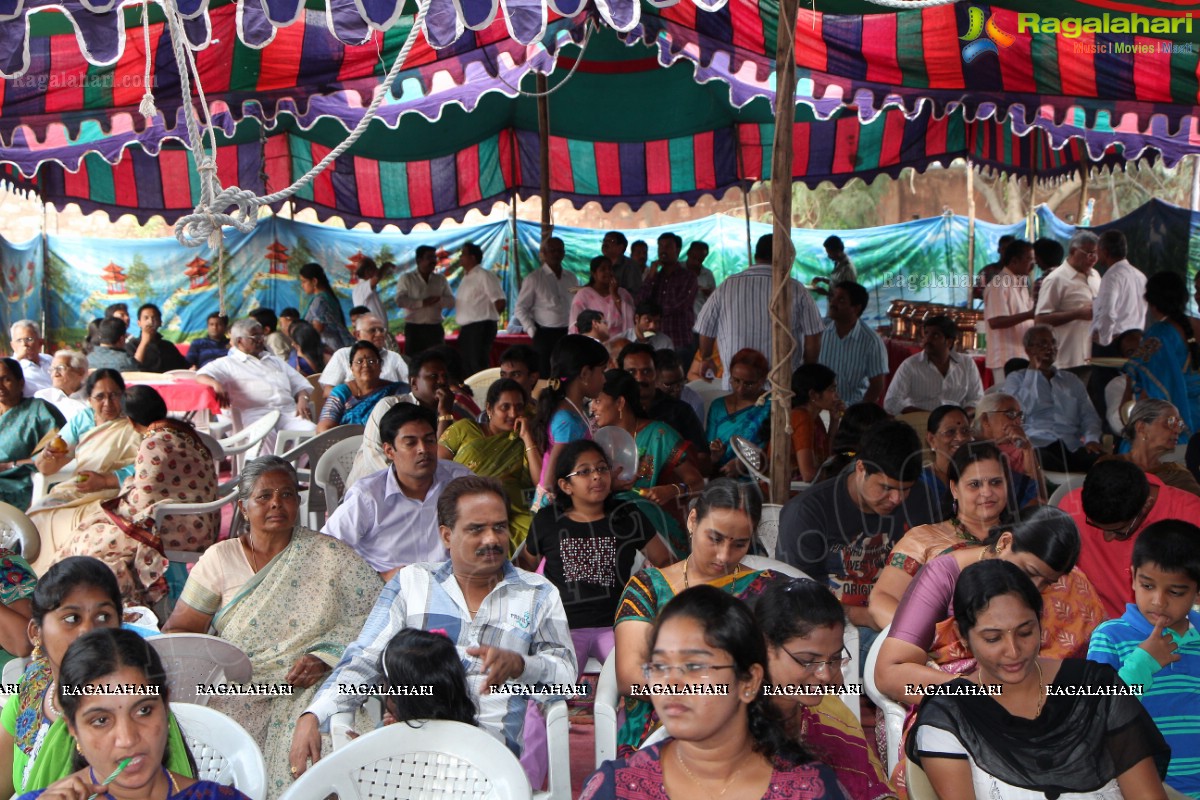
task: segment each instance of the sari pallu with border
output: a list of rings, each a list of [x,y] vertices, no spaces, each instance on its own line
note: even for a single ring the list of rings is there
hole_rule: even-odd
[[[380,576],[341,541],[298,526],[289,545],[248,581],[227,604],[214,615],[212,624],[216,634],[241,648],[251,660],[253,684],[282,684],[296,661],[304,655],[313,655],[332,669],[339,661],[348,643],[355,641],[383,586]],[[288,756],[296,721],[311,702],[324,679],[307,688],[295,690],[292,696],[215,696],[208,705],[238,720],[261,746],[268,771],[268,796],[275,797],[291,783]],[[328,735],[323,736],[322,753],[329,753]]]

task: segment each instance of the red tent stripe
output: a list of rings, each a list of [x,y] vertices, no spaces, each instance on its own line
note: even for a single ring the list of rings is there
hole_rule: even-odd
[[[88,69],[88,65],[74,36],[64,35],[57,35],[50,38],[50,61],[53,76],[58,79],[59,86],[45,86],[45,110],[49,113],[75,110],[83,105],[84,97],[83,88]],[[21,81],[40,80],[44,77],[31,72],[20,78]],[[8,81],[0,81],[2,85]]]
[[[456,164],[458,199],[459,207],[478,202],[481,198],[479,152],[478,144],[456,153]]]
[[[206,93],[228,92],[231,84],[230,51],[222,47],[209,47],[195,53],[197,64]],[[220,14],[215,11],[210,14],[212,25],[212,40],[221,42],[236,41],[236,14]],[[163,25],[157,25],[152,28],[151,38],[157,55],[157,44],[162,34]],[[171,53],[169,45],[166,52]]]
[[[923,52],[930,88],[958,88],[964,85],[962,57],[954,5],[929,8],[922,11],[922,28]]]
[[[408,188],[410,209],[410,217],[430,216],[434,213],[433,192],[429,161],[414,161],[407,163]]]
[[[506,187],[511,188],[515,185],[514,174],[514,167],[519,168],[519,163],[514,166],[512,156],[515,144],[511,129],[500,130],[498,141],[498,148],[500,167],[503,180]]]
[[[332,208],[336,207],[336,198],[332,183],[331,170],[327,169],[318,174],[311,183],[314,203]],[[311,159],[314,166],[318,163],[330,152],[331,148],[314,143],[309,144]],[[223,180],[222,185],[230,185]]]
[[[658,140],[646,143],[646,151],[645,156],[647,179],[647,195],[653,195],[672,194],[669,142],[665,140]]]
[[[379,61],[379,49],[376,43],[383,35],[374,31],[372,39],[362,46],[347,46],[342,49],[342,63],[339,72],[339,80],[344,81],[373,74]]]
[[[188,208],[192,206],[192,199],[189,180],[190,174],[188,155],[187,151],[163,149],[157,160],[162,179],[161,183],[165,208]]]
[[[1059,71],[1063,94],[1070,96],[1093,96],[1097,95],[1095,64],[1095,35],[1091,33],[1082,33],[1074,40],[1058,39],[1058,49]]]
[[[1036,93],[1038,89],[1033,75],[1032,42],[1031,36],[1015,36],[1018,29],[1016,12],[1005,9],[994,9],[993,14],[998,27],[1003,31],[1014,35],[1014,40],[1010,46],[999,51],[999,62],[1004,91]]]
[[[267,184],[264,190],[269,193],[277,191],[291,184],[291,164],[289,144],[290,137],[284,136],[268,137],[265,147],[264,154],[265,170],[267,174]]]
[[[564,137],[551,136],[549,141],[550,171],[550,187],[552,191],[574,193],[574,179],[568,142]]]
[[[697,26],[697,9],[693,3],[677,3],[658,10],[658,14],[665,19],[682,25],[691,30],[696,30]]]
[[[801,177],[810,173],[810,146],[811,126],[804,124],[796,124],[793,131],[793,177]],[[768,145],[763,145],[763,151],[762,179],[766,179],[770,170]],[[755,126],[756,133],[760,129]]]
[[[112,104],[117,107],[132,105],[137,106],[145,92],[144,84],[145,56],[140,28],[135,36],[127,36],[124,51],[114,66],[111,74],[112,84]],[[155,32],[161,25],[152,27],[150,44],[152,57],[155,52],[156,39]]]
[[[738,124],[736,136],[740,155],[738,166],[738,178],[744,180],[760,180],[763,175],[763,153],[761,143],[761,133],[760,126],[755,123]],[[799,136],[799,128],[795,135]],[[795,153],[795,137],[793,143]]]
[[[294,87],[300,72],[305,31],[304,14],[294,24],[276,28],[274,41],[263,52],[260,60],[257,87],[259,91]]]
[[[906,120],[902,113],[888,111],[886,115],[883,138],[880,144],[879,168],[895,165],[900,162]]]
[[[803,7],[797,10],[796,41],[796,60],[799,67],[825,72],[828,64],[828,52],[823,36],[822,15]]]
[[[929,122],[926,129],[925,142],[925,150],[926,154],[936,154],[945,152],[948,122],[949,117],[944,117],[940,119],[930,118]]]
[[[867,64],[866,81],[899,85],[903,83],[903,74],[899,67],[897,55],[897,33],[896,16],[892,14],[872,14],[863,16],[862,45],[862,54]]]
[[[354,157],[353,161],[360,214],[365,217],[386,217],[381,190],[378,164],[375,160],[361,157]]]
[[[693,142],[695,178],[695,190],[701,190],[716,189],[716,183],[714,157],[714,134],[711,130],[697,134],[694,138]]]
[[[1137,96],[1147,101],[1156,102],[1172,102],[1171,89],[1171,54],[1167,51],[1160,51],[1158,40],[1140,36],[1135,38],[1135,67],[1133,73]],[[1148,51],[1142,51],[1143,46]]]
[[[64,189],[67,196],[74,199],[90,199],[90,183],[86,166],[81,162],[78,172],[63,171],[64,177]],[[190,197],[185,207],[191,205]]]
[[[774,52],[776,42],[769,42],[769,49],[764,41],[763,26],[759,4],[750,0],[733,0],[727,6],[733,29],[733,45],[758,53]]]
[[[113,166],[114,206],[133,209],[141,206],[138,200],[137,181],[135,177],[132,153],[128,150],[123,156],[119,163]]]
[[[619,144],[611,142],[596,142],[594,146],[596,173],[600,196],[617,196],[622,194],[622,188]]]
[[[837,120],[834,147],[834,152],[832,173],[836,175],[855,172],[860,130],[860,123],[857,116],[847,116]]]
[[[237,146],[219,146],[216,159],[217,165],[217,174],[222,186],[227,187],[239,184],[239,163]]]

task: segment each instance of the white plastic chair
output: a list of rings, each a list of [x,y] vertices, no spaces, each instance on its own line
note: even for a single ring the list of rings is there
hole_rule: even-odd
[[[1045,476],[1047,481],[1058,483],[1057,487],[1048,500],[1049,506],[1058,507],[1068,493],[1082,486],[1085,475],[1076,473],[1058,473],[1046,472]]]
[[[771,479],[762,471],[768,468],[766,453],[748,440],[739,436],[733,436],[730,441],[736,457],[742,464],[750,475],[756,481],[771,486]],[[790,481],[789,486],[790,492],[794,494],[809,488],[812,484],[802,481]]]
[[[165,520],[167,516],[184,515],[197,515],[212,512],[219,512],[221,508],[235,500],[237,496],[236,488],[230,488],[227,494],[220,496],[214,501],[203,503],[160,503],[154,507],[154,518],[156,526],[161,525]],[[193,551],[166,550],[165,555],[168,561],[184,563],[195,563],[202,553]],[[237,536],[239,524],[239,515],[235,512],[234,519],[231,524],[230,537]]]
[[[693,380],[687,383],[687,386],[698,394],[701,398],[704,404],[704,419],[702,422],[706,420],[710,407],[714,401],[726,395],[728,391],[724,389],[720,381]]]
[[[616,672],[616,651],[614,650],[603,664],[597,683],[593,707],[594,752],[596,769],[605,762],[616,758],[618,727],[617,717],[620,700]]]
[[[248,656],[234,644],[214,636],[192,633],[179,633],[148,637],[147,641],[152,645],[163,661],[173,703],[206,705],[210,697],[197,693],[197,684],[244,683],[251,680],[252,670]]]
[[[868,696],[884,714],[887,760],[887,773],[891,774],[899,760],[899,748],[901,743],[906,710],[904,706],[884,694],[878,689],[875,678],[875,673],[879,652],[890,630],[890,625],[882,630],[870,648],[862,671],[863,686]]]
[[[355,456],[364,442],[361,435],[345,439],[334,444],[320,456],[313,471],[312,483],[323,489],[325,504],[325,516],[332,514],[340,504],[347,488],[346,481],[353,467]],[[310,492],[315,490],[310,486]]]
[[[0,546],[18,553],[29,562],[36,560],[40,552],[40,535],[35,525],[21,510],[9,504],[0,502]]]
[[[761,518],[756,532],[758,540],[766,556],[770,558],[776,558],[777,543],[779,534],[780,517],[783,506],[779,504],[763,503]]]
[[[417,726],[401,723],[368,733],[323,758],[309,769],[281,796],[280,800],[313,800],[336,793],[341,800],[365,800],[369,798],[410,798],[458,800],[530,800],[532,796],[528,781],[519,762],[501,742],[479,728],[458,722],[428,721]]]
[[[265,762],[260,749],[252,737],[239,723],[218,711],[194,704],[172,702],[171,709],[179,724],[185,741],[196,762],[198,779],[211,781],[232,786],[253,800],[265,800],[267,793],[267,780]]]
[[[57,472],[50,475],[44,475],[36,470],[32,476],[32,488],[31,507],[46,496],[49,490],[55,485],[72,479],[78,469],[78,461],[73,459]]]
[[[473,396],[477,403],[482,407],[482,402],[485,397],[488,390],[493,383],[501,377],[501,371],[499,367],[495,367],[482,370],[466,379],[465,384],[471,389]]]
[[[274,429],[281,414],[276,410],[272,410],[263,417],[223,439],[217,440],[225,456],[234,458],[234,475],[240,474],[244,461],[257,457],[262,443]]]
[[[364,430],[362,425],[340,425],[319,435],[310,437],[279,456],[295,465],[304,457],[307,457],[309,466],[319,464],[321,456],[335,444],[353,437],[362,437]],[[326,499],[323,491],[312,491],[310,485],[305,506],[307,514],[306,523],[310,528],[319,529],[323,524],[326,512]],[[297,468],[297,473],[302,482],[312,483],[312,470]],[[280,439],[287,432],[280,432]]]

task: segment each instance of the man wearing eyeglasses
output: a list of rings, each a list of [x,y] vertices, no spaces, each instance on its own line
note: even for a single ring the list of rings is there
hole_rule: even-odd
[[[409,369],[403,357],[391,350],[387,349],[388,331],[384,319],[372,314],[357,317],[354,327],[354,334],[357,340],[369,341],[379,349],[382,355],[381,377],[384,381],[409,383]],[[352,378],[350,363],[350,347],[345,347],[336,351],[327,363],[320,377],[320,384],[331,387],[343,384]]]
[[[1082,381],[1073,374],[1056,368],[1057,344],[1051,326],[1038,324],[1028,329],[1022,338],[1030,364],[1029,368],[1012,372],[1005,381],[1003,391],[1015,397],[1024,411],[1025,432],[1037,451],[1043,469],[1058,472],[1087,472],[1103,452],[1099,443],[1102,432],[1102,424]]]
[[[1185,491],[1164,485],[1159,478],[1126,461],[1107,460],[1098,462],[1089,472],[1081,488],[1073,490],[1060,503],[1059,508],[1071,515],[1080,531],[1082,549],[1077,564],[1095,587],[1109,618],[1118,618],[1124,613],[1127,603],[1134,603],[1133,580],[1131,568],[1133,547],[1137,536],[1149,525],[1164,519],[1200,520],[1200,499]]]
[[[84,386],[88,374],[89,366],[88,359],[83,353],[72,350],[60,350],[55,353],[50,371],[52,384],[50,388],[39,390],[35,396],[57,407],[68,422],[79,412],[88,407],[87,397]]]
[[[39,325],[35,321],[26,319],[15,322],[10,328],[10,336],[14,358],[20,363],[25,379],[23,397],[33,397],[36,391],[52,387],[50,371],[53,358],[41,352],[43,341]]]

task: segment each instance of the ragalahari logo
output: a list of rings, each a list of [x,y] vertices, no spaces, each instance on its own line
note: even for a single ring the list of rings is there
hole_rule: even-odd
[[[969,42],[963,47],[962,54],[965,63],[970,63],[984,53],[989,52],[998,55],[1000,49],[1007,48],[1015,41],[1015,37],[1002,30],[997,24],[993,16],[985,16],[983,9],[971,6],[968,10],[969,27],[966,34],[959,37],[961,41]]]

